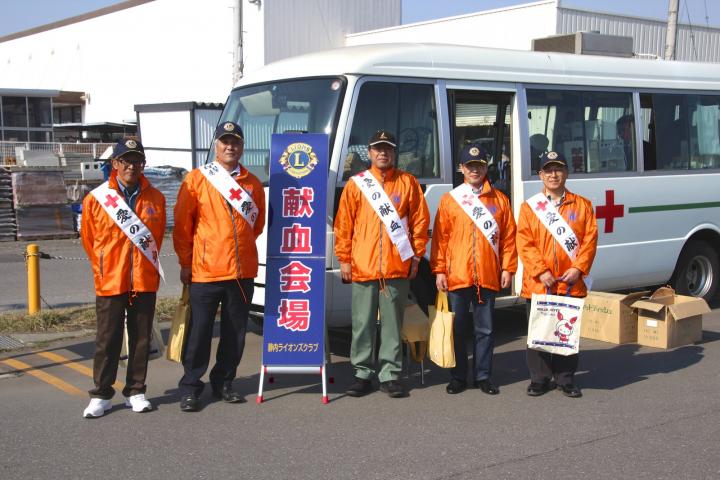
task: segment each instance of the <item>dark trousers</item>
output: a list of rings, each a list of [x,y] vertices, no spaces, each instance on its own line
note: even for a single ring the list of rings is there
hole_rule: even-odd
[[[574,375],[577,369],[579,360],[579,354],[566,356],[549,353],[527,348],[527,363],[530,374],[530,381],[536,383],[544,383],[554,379],[557,384],[562,386],[574,384]],[[526,314],[529,322],[531,306],[531,302],[529,299],[526,304]]]
[[[183,357],[184,374],[179,383],[180,396],[191,394],[198,396],[202,393],[204,384],[201,380],[209,365],[214,322],[218,307],[221,304],[220,329],[220,338],[216,356],[216,362],[209,375],[211,385],[216,389],[231,384],[235,377],[244,349],[249,307],[253,294],[253,279],[241,279],[238,284],[236,280],[202,283],[191,283],[190,290],[191,319]]]
[[[468,322],[472,320],[473,332],[473,381],[487,380],[491,377],[494,345],[493,326],[493,316],[496,292],[485,289],[481,291],[484,304],[479,303],[478,294],[476,287],[468,287],[448,292],[449,303],[454,315],[453,331],[456,366],[451,369],[451,378],[465,382],[467,381],[468,364],[467,359],[467,340]],[[470,305],[474,306],[472,315],[469,310]]]
[[[123,328],[127,317],[128,345],[128,361],[125,386],[122,393],[126,397],[146,392],[145,384],[152,331],[152,324],[155,310],[156,292],[141,292],[131,299],[129,293],[113,296],[96,296],[97,328],[93,366],[93,379],[95,387],[89,393],[91,397],[106,399],[111,399],[116,391],[112,386],[116,381],[118,365],[124,335]]]

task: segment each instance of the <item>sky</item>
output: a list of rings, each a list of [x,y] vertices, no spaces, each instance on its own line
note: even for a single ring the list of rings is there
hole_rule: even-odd
[[[101,8],[118,2],[114,0],[0,0],[0,36],[16,32]],[[529,0],[402,0],[402,23],[410,23],[470,13],[524,3],[529,3]],[[668,0],[562,0],[562,5],[601,11],[663,19],[667,18]],[[720,27],[720,0],[680,0],[679,18],[681,23],[691,23],[691,25]]]

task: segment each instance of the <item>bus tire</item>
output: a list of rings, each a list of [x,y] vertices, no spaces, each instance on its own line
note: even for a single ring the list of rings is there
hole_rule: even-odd
[[[678,294],[699,297],[709,302],[718,294],[718,279],[720,272],[718,253],[706,242],[699,240],[693,240],[683,248],[670,283]]]

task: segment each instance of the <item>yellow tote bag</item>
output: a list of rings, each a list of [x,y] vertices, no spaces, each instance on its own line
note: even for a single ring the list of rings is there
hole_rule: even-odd
[[[189,300],[189,287],[184,284],[182,295],[173,317],[166,351],[166,359],[181,363],[184,345],[190,319],[191,312]]]
[[[447,296],[446,292],[438,291],[435,307],[429,306],[429,314],[431,321],[429,341],[429,357],[434,363],[443,368],[453,368],[456,364],[453,342],[453,326],[454,314],[449,311]]]

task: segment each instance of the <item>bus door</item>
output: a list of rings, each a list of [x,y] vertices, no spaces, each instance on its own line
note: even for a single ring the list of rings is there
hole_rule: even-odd
[[[448,100],[452,145],[453,187],[463,183],[463,176],[459,168],[460,152],[465,145],[471,143],[479,143],[488,154],[488,171],[487,176],[493,187],[503,192],[510,198],[511,190],[511,125],[513,93],[472,90],[448,89]],[[511,287],[500,292],[500,297],[512,294]]]

